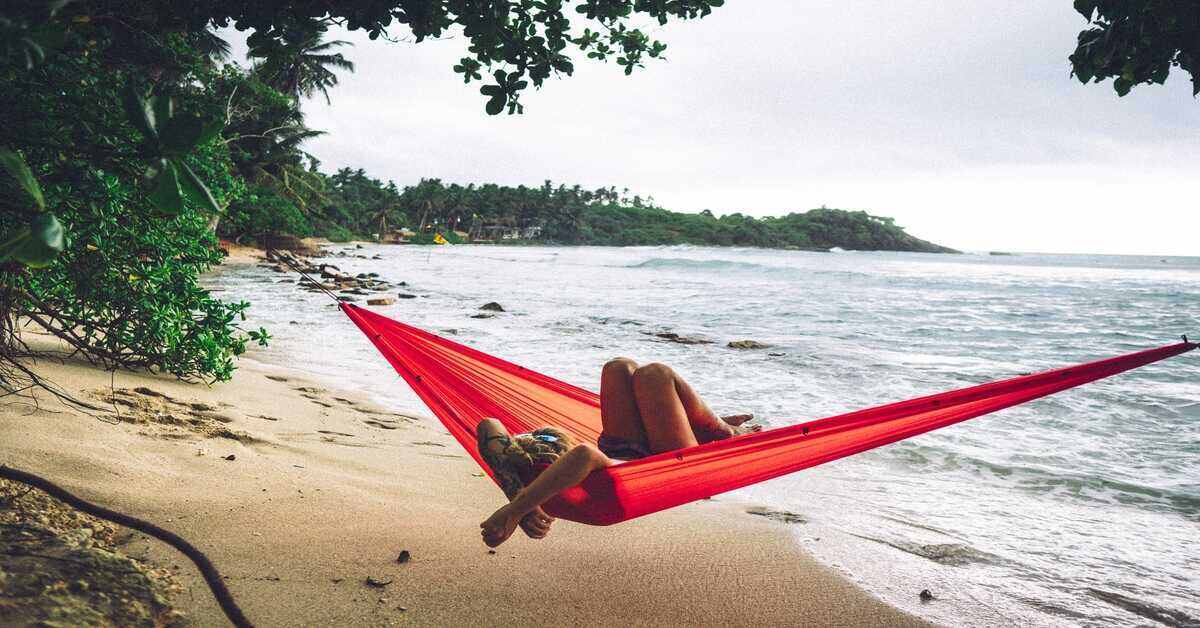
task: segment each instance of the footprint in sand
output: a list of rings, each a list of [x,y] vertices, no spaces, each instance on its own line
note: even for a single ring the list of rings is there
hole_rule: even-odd
[[[418,441],[411,444],[421,446],[444,447],[446,446],[440,443],[429,441]]]
[[[300,386],[293,389],[302,393],[315,394],[321,394],[329,392],[323,388],[308,386]]]
[[[142,432],[148,435],[164,438],[177,439],[184,437],[171,431],[185,429],[202,437],[220,437],[246,442],[255,442],[254,438],[243,432],[234,431],[223,425],[236,421],[233,417],[216,412],[217,406],[197,401],[177,400],[164,393],[143,386],[130,389],[109,388],[94,390],[91,394],[101,402],[112,405],[114,410],[113,417],[122,422],[157,426],[157,432]]]
[[[394,430],[399,428],[393,425],[389,425],[385,423],[379,421],[371,420],[364,420],[363,422],[368,425],[378,428],[388,430]]]
[[[340,436],[351,437],[355,437],[355,435],[353,434],[339,432],[327,430],[317,430],[317,433],[324,434]]]
[[[276,375],[266,375],[265,377],[268,379],[279,382],[288,382],[291,380],[287,377]]]

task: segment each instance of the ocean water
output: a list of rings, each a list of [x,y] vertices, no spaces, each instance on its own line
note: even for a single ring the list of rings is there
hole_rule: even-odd
[[[1200,337],[1200,258],[1023,255],[1013,256],[798,252],[694,247],[411,247],[366,245],[334,248],[383,259],[327,259],[349,273],[376,272],[419,296],[376,310],[585,387],[597,389],[600,365],[614,355],[672,364],[721,413],[752,412],[766,426],[781,426],[893,401],[1170,343],[1186,332]],[[798,543],[881,598],[935,621],[955,625],[1194,625],[1200,615],[1200,351],[721,497],[758,503],[799,514],[807,521],[792,525]],[[249,324],[268,326],[276,339],[254,359],[286,363],[370,392],[397,409],[425,408],[328,298],[295,289],[295,277],[249,267],[227,268],[211,281],[224,297],[252,301]],[[714,344],[682,345],[663,341],[652,334],[665,331],[708,337]],[[470,318],[487,301],[499,301],[508,311],[488,320]],[[769,343],[768,350],[733,350],[724,343],[744,338]],[[919,601],[925,588],[935,599]]]

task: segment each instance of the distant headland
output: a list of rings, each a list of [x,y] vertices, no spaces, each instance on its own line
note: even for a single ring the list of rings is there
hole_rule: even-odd
[[[838,248],[849,250],[954,253],[959,251],[912,236],[890,218],[854,211],[823,207],[802,212],[757,218],[738,212],[718,215],[708,210],[692,213],[669,211],[649,199],[613,187],[588,190],[578,185],[505,186],[494,184],[444,184],[440,179],[427,179],[403,188],[367,176],[364,171],[344,168],[331,175],[321,175],[324,192],[320,202],[305,212],[294,211],[287,202],[258,202],[244,208],[244,219],[235,207],[231,219],[221,223],[222,236],[232,239],[272,240],[281,235],[325,237],[333,241],[364,239],[411,244],[476,243],[628,246],[679,245],[734,246],[823,251]]]

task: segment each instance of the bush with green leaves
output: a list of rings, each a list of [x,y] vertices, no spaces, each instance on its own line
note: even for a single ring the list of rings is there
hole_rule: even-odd
[[[245,237],[260,240],[273,236],[283,234],[306,236],[310,234],[311,229],[307,218],[293,202],[272,188],[260,185],[255,185],[229,207],[226,216],[220,225],[219,232],[238,241]]]
[[[232,358],[245,352],[247,340],[265,342],[269,337],[264,330],[240,331],[247,302],[224,303],[199,286],[198,275],[222,259],[204,213],[184,212],[169,218],[147,206],[145,195],[106,173],[92,173],[87,190],[72,190],[74,195],[87,191],[88,203],[60,205],[62,218],[72,231],[72,241],[53,264],[36,272],[20,272],[9,278],[10,286],[18,291],[22,315],[51,330],[88,359],[105,367],[146,368],[179,376],[221,380],[228,379],[233,369]],[[130,209],[141,204],[141,212]]]
[[[0,214],[0,234],[28,234],[45,245],[46,216],[52,216],[65,234],[56,255],[45,255],[33,265],[27,244],[6,252],[15,262],[0,267],[4,334],[0,351],[5,358],[18,357],[25,349],[14,332],[21,320],[37,322],[64,341],[73,353],[105,367],[146,368],[187,378],[227,379],[233,370],[232,358],[246,350],[247,342],[266,342],[266,331],[241,329],[246,303],[223,303],[199,286],[199,276],[222,257],[209,225],[214,212],[244,194],[244,182],[236,176],[214,112],[222,110],[225,104],[204,88],[213,69],[185,34],[163,33],[138,63],[152,65],[160,77],[154,95],[139,87],[147,68],[121,62],[117,36],[95,28],[82,37],[67,37],[59,50],[31,68],[19,56],[0,57],[0,77],[10,89],[0,90],[0,110],[6,111],[6,125],[0,125],[0,146],[21,147],[21,152],[4,152],[4,212]]]

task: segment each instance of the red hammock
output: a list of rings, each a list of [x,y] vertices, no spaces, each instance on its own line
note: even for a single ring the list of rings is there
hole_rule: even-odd
[[[788,474],[1071,388],[1195,349],[1197,343],[1184,342],[1080,365],[985,384],[659,454],[596,471],[581,484],[562,493],[543,507],[553,516],[591,525],[614,524]],[[344,302],[341,307],[486,472],[491,473],[478,454],[475,427],[482,418],[496,418],[512,433],[527,432],[546,425],[560,428],[581,441],[595,442],[601,429],[599,395]]]

